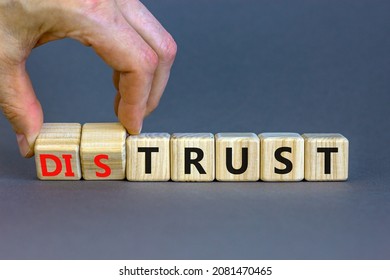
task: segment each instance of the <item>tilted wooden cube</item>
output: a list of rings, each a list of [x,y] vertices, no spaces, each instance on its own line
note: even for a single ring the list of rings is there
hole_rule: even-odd
[[[81,168],[79,154],[79,149],[81,134],[81,125],[77,123],[44,123],[40,133],[36,140],[34,149],[37,172],[37,177],[42,180],[79,180],[81,177]]]
[[[214,135],[210,133],[174,133],[171,138],[171,179],[174,181],[213,181],[215,177],[214,139]]]
[[[126,141],[127,153],[127,168],[126,175],[128,181],[168,181],[170,178],[170,135],[167,133],[141,133],[143,134],[129,136]]]
[[[122,180],[125,178],[126,156],[126,150],[125,143],[127,134],[125,128],[120,123],[85,123],[82,128],[82,133],[80,149],[80,155],[82,167],[82,172],[84,180]]]
[[[253,133],[219,133],[215,135],[216,153],[216,179],[219,181],[255,181],[259,180],[260,152],[259,138]]]
[[[340,181],[347,180],[348,176],[348,164],[349,142],[347,138],[340,134],[302,134],[305,141],[305,179],[309,181]]]
[[[298,133],[264,133],[259,134],[260,142],[260,179],[264,181],[301,181],[304,177],[304,140]]]

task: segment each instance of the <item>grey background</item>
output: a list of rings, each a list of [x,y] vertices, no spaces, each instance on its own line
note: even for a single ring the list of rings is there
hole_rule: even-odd
[[[45,182],[36,180],[34,161],[22,159],[19,155],[11,128],[4,118],[0,119],[0,258],[9,259],[246,259],[390,259],[390,163],[389,152],[390,32],[389,1],[300,1],[167,0],[144,2],[176,39],[179,49],[169,85],[158,109],[145,121],[144,132],[226,132],[230,131],[261,132],[340,132],[350,139],[350,178],[347,182],[299,183],[195,183],[71,182]],[[34,50],[28,62],[28,68],[45,112],[45,122],[99,122],[116,121],[112,107],[114,91],[111,81],[111,71],[91,50],[73,41],[66,40],[48,44]]]

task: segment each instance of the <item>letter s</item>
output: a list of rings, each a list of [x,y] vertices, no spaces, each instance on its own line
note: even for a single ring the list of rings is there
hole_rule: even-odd
[[[111,175],[111,169],[108,165],[101,162],[103,159],[107,160],[109,159],[108,155],[101,154],[96,156],[95,155],[94,161],[95,165],[100,168],[104,170],[104,172],[100,172],[96,171],[96,176],[102,178],[103,178],[107,177]]]

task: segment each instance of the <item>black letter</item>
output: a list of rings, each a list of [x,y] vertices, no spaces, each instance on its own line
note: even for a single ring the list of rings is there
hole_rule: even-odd
[[[235,169],[233,166],[232,159],[232,148],[226,148],[226,166],[229,172],[236,175],[244,173],[247,169],[248,165],[248,148],[244,147],[242,149],[242,164],[240,168],[239,169]]]
[[[324,173],[327,174],[331,174],[331,153],[336,153],[338,152],[338,148],[337,147],[335,148],[317,148],[317,152],[320,153],[324,153],[325,163],[325,168]]]
[[[195,165],[195,166],[200,174],[206,174],[205,170],[203,168],[199,162],[203,159],[204,156],[204,152],[199,148],[185,148],[185,174],[191,174],[191,164]],[[191,153],[194,152],[198,155],[197,156],[195,159],[191,159]]]
[[[152,167],[151,166],[151,153],[154,152],[158,152],[159,150],[159,148],[157,147],[139,147],[138,150],[138,152],[144,152],[145,154],[145,174],[151,174]]]
[[[291,161],[289,159],[285,158],[281,155],[283,152],[287,152],[291,153],[291,147],[281,147],[276,150],[274,155],[276,160],[286,165],[286,168],[284,169],[279,169],[275,167],[274,171],[278,174],[286,174],[292,171],[293,166]]]

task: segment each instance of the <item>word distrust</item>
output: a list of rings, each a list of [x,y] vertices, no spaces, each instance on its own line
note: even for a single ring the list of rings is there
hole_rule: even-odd
[[[258,135],[251,133],[219,133],[215,135],[208,133],[176,133],[172,135],[165,133],[146,133],[128,136],[123,126],[118,123],[88,123],[83,125],[72,123],[45,123],[35,143],[35,158],[38,178],[42,180],[78,180],[82,177],[86,180],[122,180],[126,178],[130,181],[200,181],[259,181],[300,181],[304,179],[311,181],[325,181],[346,180],[348,176],[348,140],[340,134],[306,134],[300,135],[296,133],[263,133]]]

